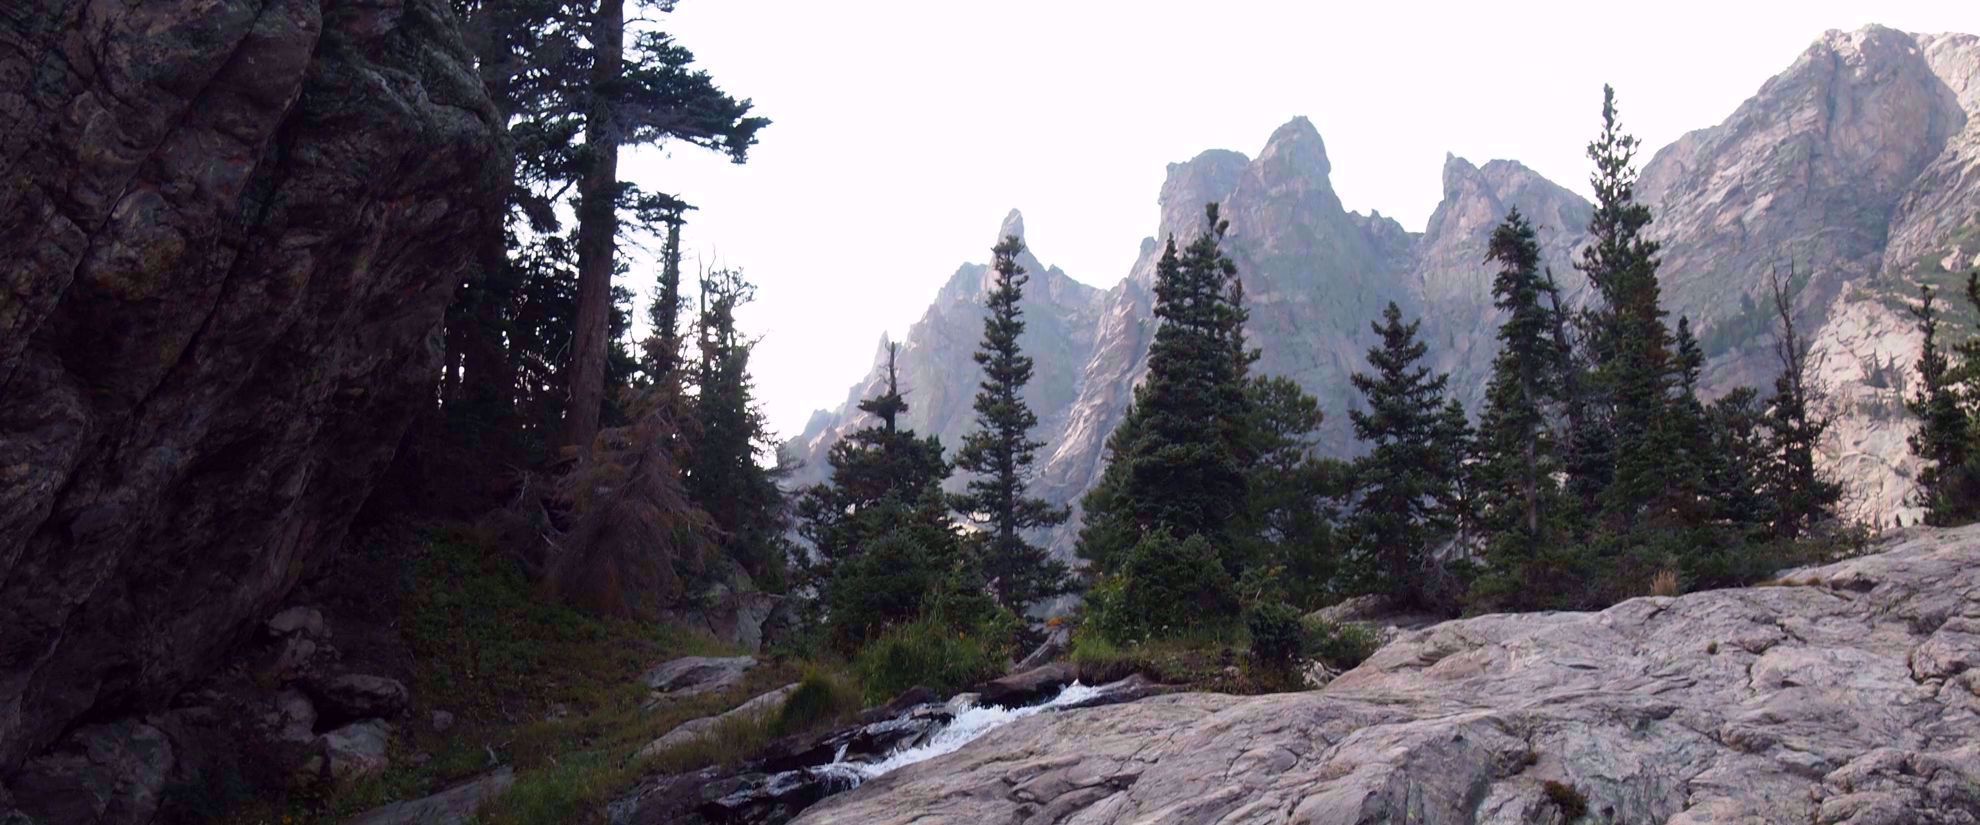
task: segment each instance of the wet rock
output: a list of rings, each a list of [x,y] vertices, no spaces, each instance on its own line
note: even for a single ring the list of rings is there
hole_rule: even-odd
[[[641,681],[655,694],[664,694],[670,697],[684,697],[725,690],[740,683],[746,672],[759,664],[754,657],[683,657],[657,665],[641,677]]]
[[[514,782],[513,769],[505,766],[491,773],[423,798],[395,803],[360,814],[343,825],[455,825],[470,821],[482,806],[511,787]]]
[[[1585,796],[1590,821],[1642,823],[1941,823],[1970,821],[1980,802],[1980,719],[1969,692],[1936,675],[1950,669],[1968,620],[1980,619],[1980,526],[1906,533],[1869,556],[1783,575],[1793,586],[1706,591],[1673,598],[1638,598],[1599,612],[1479,616],[1409,632],[1319,691],[1251,697],[1196,694],[1160,695],[1125,704],[1034,715],[994,730],[956,752],[897,770],[811,808],[797,820],[805,825],[894,825],[933,815],[952,822],[1207,823],[1295,823],[1414,822],[1501,825],[1559,821],[1548,782]]]
[[[29,761],[13,780],[11,789],[20,812],[42,823],[101,823],[105,825],[142,825],[152,820],[176,761],[173,749],[165,734],[153,726],[131,719],[79,729],[50,752]]]
[[[343,674],[312,681],[307,688],[323,714],[334,719],[346,720],[396,717],[406,709],[409,699],[408,691],[402,682],[390,678],[365,674]]]
[[[767,718],[781,709],[786,699],[799,687],[793,683],[762,694],[723,714],[695,719],[681,724],[642,748],[636,755],[640,758],[649,757],[717,733],[721,724],[733,720],[752,718]]]
[[[650,776],[645,778],[630,792],[607,804],[606,819],[612,825],[676,825],[693,821],[701,804],[732,792],[740,783],[719,767],[710,767],[684,774]]]
[[[944,699],[926,686],[917,686],[909,689],[883,705],[862,711],[858,720],[863,724],[871,724],[895,718],[908,711],[924,705],[940,705]]]
[[[351,724],[320,735],[314,745],[316,753],[305,762],[302,769],[305,779],[326,779],[342,784],[384,773],[390,766],[388,752],[392,727],[379,719]]]
[[[982,704],[1009,707],[1028,705],[1048,698],[1065,686],[1078,679],[1078,668],[1070,663],[1054,663],[1010,674],[980,685],[974,691]]]

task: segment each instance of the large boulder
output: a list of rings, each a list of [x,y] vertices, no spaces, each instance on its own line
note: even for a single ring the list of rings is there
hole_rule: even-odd
[[[636,755],[640,758],[653,756],[707,737],[719,735],[723,724],[733,721],[766,719],[780,711],[790,695],[796,691],[798,684],[792,683],[760,695],[727,712],[714,716],[699,718],[682,723],[643,747]]]
[[[142,3],[36,0],[0,12],[0,298],[0,776],[57,741],[81,719],[158,706],[207,673],[335,549],[417,410],[429,402],[438,359],[433,337],[478,236],[500,216],[500,125],[444,0],[148,0]]]
[[[345,784],[384,773],[390,767],[389,750],[393,727],[379,720],[369,720],[348,725],[325,733],[318,737],[313,746],[316,752],[303,765],[300,778],[305,781],[328,781]]]
[[[886,775],[807,811],[801,823],[1012,822],[1163,823],[1562,823],[1580,806],[1590,822],[1859,824],[1980,822],[1980,701],[1970,664],[1974,619],[1980,619],[1980,526],[1903,535],[1874,555],[1787,574],[1780,586],[1633,599],[1600,612],[1480,616],[1407,633],[1320,691],[1255,697],[1184,694],[1021,719],[949,754]]]
[[[322,712],[335,720],[348,720],[396,717],[406,709],[409,701],[409,693],[403,683],[390,678],[366,674],[349,673],[332,676],[311,682],[308,686],[309,692]]]
[[[669,698],[678,698],[726,690],[740,683],[747,671],[759,664],[753,657],[694,657],[676,658],[655,666],[642,675],[641,681],[655,696],[664,695]]]

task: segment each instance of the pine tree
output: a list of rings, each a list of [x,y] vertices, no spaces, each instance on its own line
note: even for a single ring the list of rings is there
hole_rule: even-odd
[[[1496,334],[1500,343],[1479,424],[1480,480],[1488,529],[1514,546],[1529,546],[1542,540],[1543,509],[1552,503],[1559,464],[1554,436],[1550,427],[1550,408],[1560,400],[1561,373],[1565,367],[1553,313],[1540,301],[1556,297],[1552,282],[1539,277],[1539,252],[1533,228],[1515,208],[1492,235],[1487,259],[1501,264],[1493,284],[1494,305],[1507,316]]]
[[[584,140],[561,175],[575,183],[577,290],[567,382],[569,397],[563,443],[585,445],[596,432],[605,392],[610,335],[609,322],[613,279],[622,267],[617,250],[623,211],[632,211],[636,221],[649,222],[655,200],[620,178],[617,162],[623,146],[658,145],[676,140],[723,151],[740,164],[767,120],[749,115],[750,101],[739,101],[719,90],[706,73],[688,68],[694,56],[660,31],[637,32],[628,48],[626,0],[599,0],[594,4],[578,4],[585,47],[568,55],[577,58],[562,68],[573,82],[583,72],[579,90],[557,103],[549,118],[581,121]],[[656,9],[670,12],[672,2],[658,2]],[[659,195],[661,204],[673,200]]]
[[[1807,373],[1808,346],[1794,327],[1789,291],[1793,273],[1784,278],[1777,272],[1770,282],[1779,328],[1775,352],[1782,368],[1768,403],[1773,463],[1769,486],[1775,500],[1775,535],[1789,539],[1801,538],[1817,525],[1833,518],[1842,487],[1815,467],[1815,452],[1830,423],[1830,417],[1814,409],[1819,401]]]
[[[686,486],[693,500],[711,516],[724,554],[739,563],[761,589],[775,591],[783,589],[789,549],[784,535],[790,516],[777,469],[763,466],[759,459],[777,448],[755,399],[749,361],[755,342],[737,331],[735,311],[753,299],[754,289],[739,272],[718,269],[703,276],[700,287],[703,303],[697,334],[699,354],[695,377],[697,392],[693,401],[694,439],[687,453]]]
[[[642,342],[643,357],[641,366],[649,383],[656,385],[665,384],[678,368],[682,345],[679,326],[682,301],[680,288],[681,274],[681,236],[682,220],[676,215],[666,221],[666,234],[662,254],[662,269],[657,279],[648,310],[648,320],[651,331],[648,338]]]
[[[1651,217],[1649,207],[1634,200],[1636,138],[1620,131],[1612,87],[1604,86],[1603,132],[1587,149],[1597,168],[1590,181],[1597,197],[1589,228],[1591,240],[1577,265],[1594,287],[1601,302],[1589,319],[1589,335],[1594,365],[1593,390],[1603,408],[1613,474],[1599,496],[1605,522],[1624,533],[1636,528],[1646,506],[1666,499],[1669,481],[1656,430],[1667,412],[1670,382],[1670,335],[1664,324],[1657,278],[1659,244],[1646,236]]]
[[[1703,350],[1691,329],[1688,317],[1681,317],[1675,334],[1672,385],[1675,394],[1655,431],[1665,463],[1666,488],[1658,509],[1680,527],[1699,527],[1713,520],[1713,502],[1706,495],[1714,464],[1721,457],[1713,449],[1711,427],[1707,411],[1697,393],[1704,362]]]
[[[1921,381],[1917,395],[1907,401],[1908,410],[1919,419],[1918,430],[1910,438],[1910,450],[1926,464],[1919,475],[1920,492],[1928,511],[1928,522],[1944,526],[1973,520],[1980,502],[1970,464],[1971,421],[1961,403],[1958,376],[1939,338],[1940,322],[1932,287],[1921,282],[1919,305],[1911,310],[1923,339],[1916,367]]]
[[[1245,348],[1242,330],[1245,315],[1235,265],[1218,246],[1228,227],[1213,202],[1206,207],[1206,230],[1180,255],[1171,239],[1157,266],[1154,312],[1160,323],[1150,348],[1147,374],[1123,423],[1108,440],[1109,465],[1098,487],[1086,497],[1080,554],[1105,568],[1124,550],[1157,530],[1167,530],[1179,540],[1201,535],[1227,549],[1248,508],[1246,474],[1250,418],[1246,388],[1249,366],[1258,354]]]
[[[940,488],[949,471],[941,445],[934,436],[923,438],[899,427],[899,418],[909,407],[899,387],[896,367],[897,345],[889,348],[885,391],[857,406],[878,421],[845,437],[828,451],[827,461],[833,471],[829,480],[806,489],[798,501],[799,533],[812,545],[811,574],[817,580],[830,579],[836,564],[858,554],[867,543],[896,530],[920,526],[947,532],[950,528]]]
[[[1350,473],[1343,461],[1317,456],[1317,434],[1325,418],[1317,400],[1289,378],[1260,376],[1249,381],[1253,421],[1250,426],[1252,462],[1247,473],[1251,507],[1245,548],[1239,554],[1247,571],[1258,577],[1276,572],[1276,581],[1289,603],[1311,610],[1323,606],[1339,573],[1339,503],[1347,496]]]
[[[1367,352],[1373,373],[1355,373],[1350,380],[1363,395],[1366,409],[1349,412],[1356,436],[1370,448],[1368,454],[1354,464],[1359,495],[1353,523],[1362,591],[1388,593],[1409,604],[1423,604],[1433,542],[1441,539],[1437,501],[1448,487],[1448,450],[1438,439],[1448,429],[1441,396],[1448,379],[1419,364],[1428,350],[1416,337],[1421,321],[1403,322],[1400,308],[1392,301],[1385,309],[1382,322],[1370,325],[1382,342]]]
[[[985,371],[974,404],[977,429],[965,437],[955,462],[957,468],[974,474],[963,494],[952,497],[951,504],[961,515],[987,527],[982,540],[982,568],[1003,604],[1019,612],[1038,600],[1068,592],[1069,569],[1027,538],[1027,533],[1064,523],[1070,511],[1027,495],[1026,478],[1043,443],[1028,437],[1038,420],[1021,395],[1032,375],[1033,360],[1021,353],[1019,338],[1025,328],[1020,303],[1028,276],[1015,259],[1025,247],[1017,236],[1008,236],[992,249],[995,281],[987,299],[989,313],[984,322],[983,340],[973,358]]]

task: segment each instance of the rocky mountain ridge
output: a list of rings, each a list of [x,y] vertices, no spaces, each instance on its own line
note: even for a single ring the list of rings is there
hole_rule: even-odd
[[[1720,124],[1690,133],[1644,159],[1640,195],[1657,214],[1651,231],[1665,244],[1662,287],[1671,316],[1690,316],[1708,350],[1707,394],[1746,384],[1768,389],[1777,370],[1767,284],[1774,271],[1791,272],[1796,322],[1810,334],[1816,369],[1836,421],[1823,458],[1848,484],[1850,514],[1872,523],[1916,523],[1920,512],[1908,501],[1916,469],[1904,442],[1910,427],[1899,398],[1918,344],[1902,308],[1920,279],[1949,285],[1980,258],[1980,49],[1971,34],[1915,35],[1873,25],[1854,32],[1829,31]],[[1390,299],[1422,318],[1434,366],[1451,372],[1454,390],[1476,410],[1497,344],[1484,249],[1492,227],[1516,206],[1538,226],[1544,261],[1571,300],[1582,300],[1587,284],[1572,265],[1591,210],[1585,199],[1513,161],[1446,158],[1443,198],[1421,234],[1379,215],[1347,212],[1327,181],[1332,166],[1317,128],[1298,117],[1275,131],[1256,159],[1218,149],[1170,166],[1160,194],[1157,238],[1188,238],[1199,229],[1201,204],[1218,200],[1232,221],[1226,248],[1240,267],[1252,313],[1251,340],[1265,351],[1260,371],[1292,377],[1319,399],[1328,417],[1320,448],[1334,456],[1354,453],[1345,412],[1358,402],[1347,381],[1372,341],[1367,324]],[[1153,331],[1149,286],[1159,246],[1151,237],[1124,280],[1089,303],[1026,305],[1035,340],[1049,327],[1097,328],[1092,340],[1055,341],[1034,353],[1042,367],[1079,365],[1033,401],[1048,448],[1035,486],[1054,501],[1075,502],[1104,467],[1104,441],[1125,412]],[[969,359],[981,318],[951,309],[981,297],[958,295],[953,279],[934,308],[909,332],[904,355],[916,375],[909,424],[954,445],[965,430],[976,371]],[[851,403],[878,381],[874,372],[834,411],[821,411],[791,446],[813,481],[824,477],[824,450],[861,418]],[[1058,550],[1068,552],[1075,525],[1052,537]]]

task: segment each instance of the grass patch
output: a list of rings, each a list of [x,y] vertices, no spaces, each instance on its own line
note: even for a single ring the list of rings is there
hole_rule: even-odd
[[[1316,618],[1303,620],[1305,653],[1309,658],[1317,660],[1338,671],[1345,671],[1356,667],[1374,653],[1380,646],[1380,639],[1365,626],[1354,623],[1335,623]]]
[[[955,631],[939,621],[921,619],[889,630],[860,651],[854,661],[854,669],[864,689],[865,700],[875,704],[883,703],[913,687],[927,687],[942,695],[951,694],[1000,675],[1008,664],[993,644],[979,635]]]

